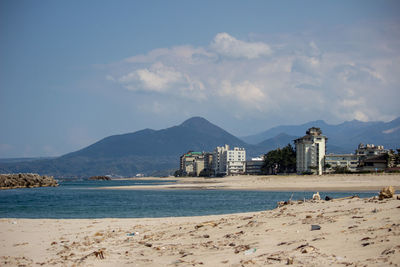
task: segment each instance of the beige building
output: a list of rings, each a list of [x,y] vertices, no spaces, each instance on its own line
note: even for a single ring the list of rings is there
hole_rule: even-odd
[[[208,152],[196,152],[190,151],[180,156],[180,172],[182,176],[201,176],[199,175],[210,176],[212,173],[212,164],[213,154]]]
[[[204,156],[202,152],[197,152],[189,151],[181,156],[180,159],[180,170],[183,176],[198,176],[200,173],[204,168],[205,164],[204,160]]]
[[[296,165],[297,173],[300,174],[311,172],[320,175],[322,175],[324,167],[324,158],[326,151],[326,145],[327,137],[322,135],[320,128],[312,127],[306,131],[306,135],[302,137],[295,140],[296,152]]]

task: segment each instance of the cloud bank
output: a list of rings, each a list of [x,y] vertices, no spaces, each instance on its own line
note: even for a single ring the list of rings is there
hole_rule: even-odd
[[[165,111],[167,106],[189,103],[193,107],[231,115],[237,118],[270,116],[282,121],[287,118],[303,120],[322,119],[334,122],[356,119],[364,121],[373,120],[390,120],[400,114],[397,101],[400,97],[399,91],[400,78],[398,74],[400,67],[400,57],[398,44],[400,40],[399,26],[391,24],[391,36],[382,36],[381,27],[389,27],[385,25],[363,28],[363,36],[354,37],[351,33],[358,29],[340,29],[324,34],[313,34],[294,36],[268,36],[258,35],[251,40],[240,40],[227,33],[219,33],[204,47],[195,47],[190,45],[156,49],[142,55],[135,55],[110,66],[107,79],[113,84],[131,91],[135,94],[152,95],[147,98],[148,104],[140,103],[140,107],[147,106],[146,113],[154,107],[153,112]]]

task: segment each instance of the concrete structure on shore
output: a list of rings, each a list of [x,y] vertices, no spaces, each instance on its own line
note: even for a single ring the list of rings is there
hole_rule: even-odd
[[[54,187],[58,186],[58,182],[54,178],[53,176],[42,176],[38,174],[26,173],[18,174],[0,174],[0,189],[8,189],[23,188],[46,187]]]
[[[322,135],[320,128],[313,127],[308,129],[305,136],[294,140],[296,148],[296,165],[297,173],[301,174],[309,172],[317,174],[322,175],[324,167],[324,158],[326,151],[326,145],[327,137]]]

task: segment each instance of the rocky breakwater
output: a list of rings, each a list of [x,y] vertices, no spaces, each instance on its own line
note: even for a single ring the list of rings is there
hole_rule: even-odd
[[[58,186],[58,184],[56,180],[51,176],[41,176],[37,174],[32,174],[28,173],[30,174],[0,174],[0,189],[8,189],[21,188],[44,187],[53,187]]]
[[[89,180],[99,180],[103,181],[107,180],[111,180],[111,178],[107,176],[93,176],[88,179]]]

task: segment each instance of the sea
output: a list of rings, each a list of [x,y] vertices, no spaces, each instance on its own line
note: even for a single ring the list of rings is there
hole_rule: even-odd
[[[154,180],[128,180],[90,181],[62,181],[58,187],[25,188],[20,189],[0,190],[0,218],[49,218],[60,219],[83,218],[147,218],[193,216],[253,212],[274,209],[279,201],[311,199],[313,192],[278,192],[235,190],[129,190],[99,189],[100,187],[162,184],[166,181]],[[334,198],[338,198],[356,195],[360,197],[373,197],[378,192],[320,192],[322,200],[327,196]]]

